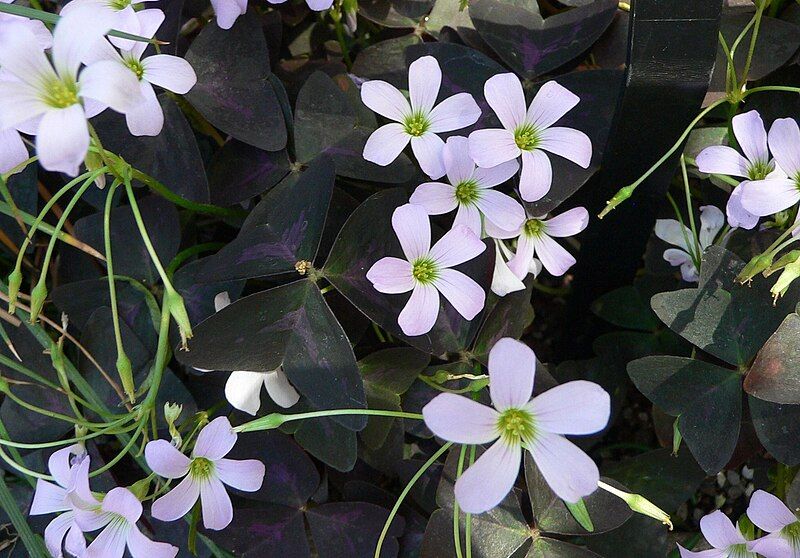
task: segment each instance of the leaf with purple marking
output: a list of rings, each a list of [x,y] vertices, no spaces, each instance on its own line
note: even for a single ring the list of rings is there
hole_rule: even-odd
[[[265,193],[278,183],[290,172],[290,161],[285,150],[269,152],[231,138],[216,154],[210,163],[208,174],[211,202],[216,205],[227,206],[246,201],[257,195]]]

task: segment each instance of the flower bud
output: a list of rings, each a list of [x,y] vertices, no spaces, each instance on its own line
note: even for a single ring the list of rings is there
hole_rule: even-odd
[[[124,351],[125,350],[120,350],[116,360],[116,367],[125,393],[128,397],[131,403],[135,403],[136,399],[135,392],[135,387],[131,362]]]
[[[167,307],[171,315],[178,325],[183,349],[187,350],[187,340],[193,336],[191,325],[182,296],[170,285],[167,285],[164,295]]]
[[[88,150],[84,163],[86,167],[90,172],[99,170],[104,166],[104,162],[98,153]],[[96,186],[100,189],[103,189],[106,185],[106,177],[104,173],[97,176],[94,181]]]
[[[634,512],[659,520],[662,524],[667,525],[671,531],[673,526],[669,515],[654,504],[639,494],[628,493],[618,489],[601,481],[598,481],[598,487],[617,496],[624,501],[630,508]]]
[[[168,402],[164,406],[164,418],[168,425],[170,434],[172,439],[171,441],[172,445],[179,448],[182,443],[182,438],[175,424],[182,411],[182,405]]]
[[[630,198],[636,188],[630,184],[618,190],[610,200],[608,200],[606,207],[601,212],[598,217],[601,219],[623,202]]]
[[[42,309],[48,294],[45,281],[41,279],[34,287],[31,293],[31,300],[30,305],[31,309],[30,314],[30,323],[35,323]]]
[[[234,428],[234,432],[247,432],[276,429],[281,426],[286,420],[286,416],[279,413],[273,413],[246,423]]]
[[[736,278],[736,281],[742,284],[751,282],[752,278],[768,269],[772,264],[774,255],[771,253],[764,253],[754,257],[748,262]]]
[[[787,253],[782,256],[776,261],[764,272],[764,276],[767,277],[772,274],[784,268],[788,265],[797,261],[800,256],[800,250],[794,250]]]
[[[795,261],[795,262],[788,264],[784,269],[776,282],[771,289],[771,293],[773,294],[773,304],[777,304],[777,299],[786,293],[794,280],[800,277],[800,261]]]
[[[9,302],[8,309],[9,313],[14,314],[19,291],[22,281],[22,274],[19,267],[15,267],[14,269],[8,277],[8,292]]]

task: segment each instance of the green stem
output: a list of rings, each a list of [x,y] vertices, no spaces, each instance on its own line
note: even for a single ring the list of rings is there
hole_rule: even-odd
[[[472,514],[466,512],[465,517],[465,558],[472,558],[472,546],[471,542],[472,538]],[[476,446],[472,445],[470,449],[469,465],[471,466],[474,464],[476,455]]]
[[[460,512],[459,506],[457,501],[454,497],[453,504],[453,535],[456,558],[464,558],[461,549],[460,524],[459,518]],[[460,449],[456,473],[456,481],[460,478],[463,472],[467,446],[463,444]]]
[[[174,193],[170,189],[154,178],[136,169],[132,169],[132,178],[141,182],[146,185],[152,190],[177,206],[199,213],[229,218],[234,218],[238,219],[246,217],[247,212],[241,210],[221,207],[210,204],[206,204],[193,202]]]
[[[61,18],[59,15],[19,5],[0,3],[0,12],[37,20],[53,25],[57,24]],[[144,42],[156,45],[161,44],[167,44],[157,40],[131,34],[116,30],[110,30],[107,35],[139,42]]]
[[[8,452],[12,454],[13,460],[17,463],[23,462],[23,458],[21,454],[17,448],[10,448]],[[4,423],[0,419],[0,435],[4,438],[8,438],[10,437]],[[31,487],[35,487],[35,482],[32,478],[28,477],[23,477],[28,483]]]
[[[702,249],[699,241],[699,237],[694,216],[689,182],[686,164],[684,157],[681,155],[680,162],[681,172],[684,185],[685,195],[688,214],[690,223],[690,227],[693,235],[693,243],[696,253],[698,265],[702,258]],[[699,264],[697,268],[699,271]]]
[[[398,411],[393,411],[374,409],[334,409],[332,410],[315,411],[290,415],[285,415],[278,413],[273,413],[234,427],[234,432],[246,432],[273,429],[287,422],[316,418],[349,415],[360,415],[377,416],[399,418],[407,418],[417,420],[424,420],[421,414]]]
[[[766,0],[760,2],[756,2],[757,6],[756,12],[752,21],[754,21],[753,31],[741,79],[738,81],[744,86],[747,82],[749,73],[760,28],[764,10],[767,4]]]
[[[50,556],[42,539],[38,536],[34,534],[16,503],[13,496],[8,488],[4,477],[0,474],[0,506],[7,514],[24,545],[29,555],[34,558],[49,558]]]
[[[392,509],[385,523],[377,543],[374,558],[380,558],[381,550],[389,529],[394,518],[397,514],[401,505],[414,485],[429,468],[452,446],[452,442],[447,442],[436,452],[423,465],[410,480],[404,488]]]
[[[183,262],[196,255],[205,252],[218,250],[225,246],[225,244],[220,242],[209,242],[211,243],[206,243],[195,245],[182,251],[175,256],[168,266],[166,270],[167,275],[171,278]]]

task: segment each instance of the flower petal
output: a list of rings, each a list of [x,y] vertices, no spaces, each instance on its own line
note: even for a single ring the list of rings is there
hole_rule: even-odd
[[[482,231],[482,224],[481,213],[476,205],[465,205],[461,204],[458,208],[453,224],[453,226],[464,226],[470,229],[476,236],[480,236]]]
[[[674,248],[666,249],[663,255],[664,259],[668,262],[673,266],[679,266],[692,261],[690,254],[681,249]]]
[[[64,543],[64,547],[68,553],[78,557],[83,556],[86,551],[87,546],[84,534],[79,527],[74,521],[71,521],[71,525],[67,533]],[[59,517],[69,516],[73,514],[63,514]]]
[[[550,219],[545,222],[545,230],[548,236],[555,237],[568,237],[576,235],[585,229],[588,224],[589,218],[588,211],[583,207],[576,207]]]
[[[541,132],[541,138],[539,146],[542,150],[550,152],[565,158],[577,164],[584,169],[590,165],[592,154],[592,146],[591,141],[585,133],[575,129],[564,127],[552,127]]]
[[[395,123],[390,123],[376,129],[368,138],[364,148],[363,155],[364,159],[381,166],[387,166],[397,158],[410,141],[410,136],[406,133],[404,128],[401,124]]]
[[[528,449],[545,480],[558,497],[567,502],[574,503],[595,491],[599,480],[599,472],[596,465],[587,454],[567,439],[560,435],[546,432],[537,432],[534,441]]]
[[[710,146],[702,150],[697,156],[696,161],[699,171],[712,174],[718,174],[741,177],[747,177],[748,173],[749,163],[739,152],[732,148],[727,146]]]
[[[575,380],[554,387],[537,396],[527,406],[535,416],[536,426],[548,432],[566,435],[584,435],[593,434],[605,428],[608,423],[610,415],[610,395],[596,383],[583,380]]]
[[[424,208],[413,204],[405,204],[395,209],[392,216],[392,225],[407,260],[411,262],[423,256],[427,255],[430,250],[431,230],[429,218]]]
[[[513,133],[504,129],[481,129],[473,132],[468,136],[470,156],[479,167],[490,168],[515,159],[520,156],[521,151],[515,142]]]
[[[164,122],[164,117],[163,110],[156,96],[152,86],[147,81],[140,81],[139,86],[143,100],[132,108],[126,111],[126,121],[128,128],[132,135],[137,136],[156,136],[161,132]]]
[[[512,178],[519,171],[519,164],[516,158],[489,168],[481,167],[475,169],[474,178],[477,181],[480,188],[490,188],[504,183]]]
[[[752,496],[746,513],[749,519],[758,527],[764,531],[771,533],[776,532],[798,520],[788,507],[777,497],[763,490],[757,490]]]
[[[484,189],[476,203],[477,207],[486,218],[499,228],[505,230],[515,230],[522,226],[526,219],[526,215],[523,206],[513,198],[507,195],[492,189]]]
[[[314,11],[323,11],[328,9],[333,5],[333,0],[305,0],[310,9]]]
[[[53,46],[51,52],[54,66],[61,77],[74,79],[77,75],[81,63],[87,51],[108,32],[115,23],[116,15],[109,9],[95,5],[77,6],[61,18],[55,28],[53,34]]]
[[[510,445],[500,440],[495,443],[468,468],[456,482],[455,489],[455,496],[463,512],[476,514],[485,512],[497,506],[510,492],[519,474],[521,455],[521,449],[519,445]]]
[[[228,454],[235,444],[238,437],[234,431],[227,417],[222,416],[213,420],[200,431],[193,452],[193,457],[204,457],[212,461],[216,461]]]
[[[215,530],[222,530],[230,524],[233,518],[233,507],[229,496],[224,486],[220,480],[214,477],[211,477],[200,484],[200,492],[203,520],[203,524],[206,529]]]
[[[483,309],[485,302],[485,292],[474,280],[463,273],[453,269],[443,269],[433,283],[441,294],[447,299],[463,318],[471,321]]]
[[[800,199],[800,189],[795,181],[787,179],[767,179],[744,183],[737,187],[742,189],[741,198],[742,206],[753,215],[762,216],[771,215],[795,205]]]
[[[255,459],[240,460],[220,459],[216,464],[216,473],[219,479],[225,484],[233,488],[248,492],[253,492],[259,490],[263,484],[265,473],[265,467],[263,463]]]
[[[695,248],[693,235],[690,229],[676,220],[672,219],[657,219],[655,227],[655,235],[659,238],[667,243],[678,247],[687,252],[692,252]]]
[[[300,395],[291,383],[282,368],[277,369],[279,370],[267,373],[264,377],[264,383],[268,396],[278,405],[283,408],[289,408],[296,404],[300,399]]]
[[[546,270],[552,275],[557,277],[562,275],[573,266],[576,262],[575,258],[564,248],[554,240],[545,234],[543,234],[533,239],[535,248],[535,252]]]
[[[527,111],[527,120],[540,130],[551,126],[579,103],[580,99],[579,97],[555,81],[549,81],[543,85],[536,94]]]
[[[148,465],[153,472],[164,478],[173,479],[181,478],[188,473],[191,462],[188,457],[166,440],[161,439],[148,442],[145,448],[145,457]]]
[[[102,532],[97,536],[87,548],[86,558],[122,558],[127,542],[127,537],[130,525],[123,522],[119,523],[115,522],[106,526]]]
[[[405,335],[410,336],[422,335],[428,333],[433,327],[439,314],[439,291],[432,285],[427,285],[417,284],[414,288],[411,296],[398,317],[398,323]]]
[[[35,87],[22,82],[6,82],[0,81],[0,98],[4,99],[0,106],[0,128],[7,129],[18,127],[22,129],[23,125],[47,112],[49,108],[40,98],[40,93]]]
[[[442,78],[442,74],[438,61],[432,56],[423,56],[410,64],[408,76],[409,94],[412,111],[420,111],[425,114],[429,113],[433,107],[438,96]]]
[[[81,105],[77,104],[67,108],[48,111],[41,120],[36,137],[36,151],[41,164],[45,169],[56,172],[62,172],[71,176],[77,175],[79,167],[85,158],[89,144],[89,134],[85,115]]]
[[[101,61],[87,66],[80,74],[80,96],[96,100],[110,107],[117,112],[125,112],[134,108],[144,100],[136,74],[123,65],[113,61]]]
[[[731,546],[745,543],[746,541],[742,534],[736,528],[728,517],[721,510],[717,510],[700,518],[700,527],[703,535],[708,542],[714,547],[718,549],[726,549]]]
[[[67,533],[73,525],[73,514],[69,513],[63,513],[52,520],[46,527],[44,533],[44,538],[47,549],[53,557],[59,557],[63,556],[62,549],[62,544]]]
[[[37,89],[50,80],[57,79],[56,75],[44,52],[38,45],[36,37],[27,26],[5,25],[0,36],[0,66],[3,70],[12,74],[22,82]]]
[[[481,111],[471,94],[464,92],[449,97],[434,107],[429,116],[430,120],[430,131],[436,133],[447,132],[468,127],[477,122],[481,115]]]
[[[451,136],[446,140],[442,153],[443,161],[448,179],[453,188],[460,183],[472,178],[476,168],[476,166],[469,154],[469,138],[461,136]]]
[[[142,61],[144,71],[143,78],[153,84],[175,93],[180,94],[185,94],[194,86],[197,80],[196,74],[190,64],[182,58],[175,56],[162,54],[150,56]]]
[[[758,111],[753,110],[746,113],[740,114],[733,117],[731,122],[734,134],[739,145],[750,162],[761,162],[765,163],[769,161],[769,156],[767,134],[763,121]]]
[[[415,281],[412,275],[412,265],[407,261],[399,258],[391,257],[385,257],[375,263],[368,271],[366,275],[367,279],[372,282],[375,289],[382,293],[389,294],[397,294],[407,292],[414,288]]]
[[[486,248],[485,244],[480,240],[474,232],[465,226],[461,225],[456,225],[434,244],[429,253],[430,258],[436,262],[438,266],[445,268],[456,266],[473,259],[483,252]]]
[[[210,0],[217,18],[217,25],[222,29],[230,29],[234,24],[237,18],[245,13],[241,8],[238,2],[234,0]]]
[[[747,543],[748,549],[766,558],[784,558],[796,556],[795,551],[787,540],[777,536],[769,535]]]
[[[441,393],[435,397],[423,407],[422,412],[426,426],[437,436],[445,440],[461,444],[485,444],[498,438],[497,426],[498,414],[494,409],[464,396],[450,393]]]
[[[143,510],[141,502],[136,497],[129,489],[122,487],[116,487],[109,491],[105,496],[102,502],[102,511],[118,515],[123,517],[130,523],[134,524],[140,519]]]
[[[725,224],[725,216],[720,209],[714,206],[701,206],[700,225],[698,236],[701,248],[704,250],[713,244],[715,238]]]
[[[200,496],[200,484],[192,475],[188,475],[168,492],[154,501],[152,505],[151,514],[157,519],[164,521],[174,521],[183,517],[190,512],[195,503]]]
[[[726,558],[726,552],[716,549],[712,549],[701,551],[691,551],[684,548],[679,544],[678,545],[679,553],[681,558]]]
[[[526,234],[521,234],[517,241],[516,254],[508,261],[508,266],[518,279],[523,280],[528,274],[531,260],[533,259],[535,251],[535,245],[532,237]]]
[[[86,453],[78,443],[73,445],[63,448],[52,453],[48,460],[48,469],[60,487],[69,488],[71,477],[71,458],[73,454],[81,454]]]
[[[419,185],[412,194],[409,200],[410,203],[423,206],[429,215],[437,215],[447,213],[455,209],[458,205],[455,195],[455,188],[451,185],[440,182],[427,182]]]
[[[523,343],[512,338],[502,338],[495,343],[489,352],[488,367],[490,382],[489,388],[491,400],[496,409],[501,412],[510,408],[521,408],[531,400],[533,389],[536,366],[536,358],[532,349]]]
[[[37,479],[35,492],[29,513],[32,515],[41,515],[70,510],[72,506],[67,498],[67,493],[66,489],[53,483],[41,479]]]
[[[387,118],[396,122],[403,122],[404,118],[412,112],[409,103],[400,91],[392,85],[382,80],[370,80],[363,83],[361,87],[361,99],[366,106],[375,112]]]
[[[726,207],[726,213],[728,222],[731,227],[736,227],[751,230],[758,224],[759,217],[751,213],[744,208],[741,200],[743,191],[741,187],[735,187],[728,200]]]
[[[503,257],[497,241],[496,240],[495,245],[496,252],[494,269],[491,287],[492,292],[501,297],[513,292],[519,291],[525,289],[525,285],[511,270]]]
[[[549,191],[552,183],[552,167],[548,157],[541,149],[528,152],[522,152],[522,167],[519,186],[521,198],[525,201],[532,202],[537,201],[544,197]]]
[[[411,148],[422,170],[426,174],[432,179],[436,180],[445,175],[445,169],[442,154],[444,143],[436,134],[429,132],[420,136],[411,138]]]
[[[168,543],[152,541],[147,537],[134,525],[128,535],[127,544],[132,558],[174,558],[180,549]]]
[[[525,120],[526,104],[523,89],[519,79],[514,73],[505,73],[492,76],[484,83],[484,97],[499,119],[504,128],[508,130],[513,130]]]
[[[255,415],[259,409],[261,404],[260,394],[264,383],[265,373],[248,371],[232,371],[226,382],[225,389],[225,395],[228,402],[235,408],[251,415]]]
[[[156,33],[165,19],[165,15],[163,11],[159,9],[145,9],[136,12],[136,16],[139,22],[140,30],[139,34],[144,37],[150,38],[154,37]],[[136,60],[141,60],[142,55],[150,44],[141,41],[136,41],[131,51]]]
[[[768,141],[769,147],[777,163],[783,171],[789,176],[796,176],[800,170],[800,130],[796,121],[792,118],[782,118],[774,121],[768,135]]]

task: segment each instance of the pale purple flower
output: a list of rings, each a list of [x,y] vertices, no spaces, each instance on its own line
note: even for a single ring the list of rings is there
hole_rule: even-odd
[[[133,558],[174,558],[180,549],[168,543],[153,541],[143,534],[136,524],[141,517],[143,511],[142,504],[131,491],[123,487],[116,487],[108,492],[103,498],[102,503],[91,508],[92,516],[77,513],[78,522],[85,532],[103,528],[102,532],[98,534],[88,547],[82,558],[122,558],[126,547]]]
[[[132,134],[138,136],[156,136],[161,132],[164,122],[164,114],[153,87],[155,85],[177,94],[185,94],[194,86],[197,80],[195,72],[187,61],[180,57],[164,54],[157,54],[143,59],[142,57],[149,43],[136,42],[130,50],[117,51],[107,40],[101,39],[90,51],[83,61],[88,65],[103,61],[109,61],[123,68],[134,76],[141,92],[142,102],[125,113],[128,128]],[[147,9],[136,13],[140,23],[140,35],[149,38],[153,37],[165,18],[163,11],[156,9]]]
[[[51,63],[40,48],[33,34],[25,27],[13,26],[0,33],[0,66],[17,80],[0,81],[0,128],[30,128],[36,134],[36,150],[41,164],[45,169],[75,175],[87,152],[89,141],[87,119],[108,107],[123,113],[136,105],[142,98],[135,75],[113,62],[99,62],[85,68],[79,73],[80,63],[88,48],[110,28],[105,12],[85,8],[81,10],[76,9],[60,20],[55,29]]]
[[[14,128],[0,129],[0,173],[6,173],[21,164],[28,159],[28,151],[18,131]]]
[[[767,558],[800,558],[800,520],[782,501],[775,496],[761,489],[753,493],[747,512],[747,516],[754,524],[768,535],[749,543],[750,550]]]
[[[328,9],[333,5],[333,0],[305,0],[309,8],[314,11],[323,11]],[[269,3],[274,4],[282,4],[287,0],[268,0]],[[348,16],[348,23],[350,18]],[[349,16],[349,12],[347,15]]]
[[[455,496],[463,511],[469,513],[482,513],[498,505],[513,487],[519,472],[523,448],[530,452],[543,477],[558,497],[573,504],[596,490],[599,479],[598,467],[583,451],[567,439],[564,435],[588,435],[602,430],[607,424],[610,414],[610,397],[598,384],[581,380],[565,383],[532,398],[536,361],[533,351],[524,344],[511,338],[502,338],[491,348],[488,366],[490,382],[489,389],[493,408],[479,403],[468,397],[450,393],[439,394],[422,409],[426,426],[438,437],[455,443],[476,445],[494,442],[456,482]]]
[[[484,290],[472,279],[463,273],[452,268],[476,257],[485,250],[485,244],[465,225],[456,225],[431,247],[431,230],[429,218],[424,208],[413,204],[407,204],[397,208],[392,215],[392,224],[406,259],[385,257],[375,263],[365,275],[379,293],[396,294],[412,291],[411,296],[399,316],[398,323],[405,335],[413,336],[427,334],[435,324],[439,311],[441,293],[465,319],[471,320],[483,309],[485,298]]]
[[[369,80],[361,86],[361,98],[366,106],[393,122],[380,127],[371,134],[366,143],[363,154],[365,159],[381,166],[386,166],[396,159],[409,142],[422,170],[432,179],[438,179],[446,173],[442,158],[443,140],[436,134],[464,128],[476,123],[482,112],[470,93],[459,93],[447,98],[435,106],[442,79],[442,73],[437,60],[431,56],[423,56],[409,66],[409,100],[395,87],[383,80]]]
[[[699,170],[704,173],[728,175],[746,179],[739,184],[743,186],[750,182],[781,175],[780,171],[776,170],[775,162],[770,159],[767,136],[763,121],[756,110],[734,116],[732,122],[733,133],[745,156],[729,146],[713,146],[705,148],[697,155],[696,162]],[[729,226],[751,229],[757,225],[759,217],[746,210],[741,203],[742,188],[736,187],[731,194],[726,209]]]
[[[185,478],[169,492],[156,500],[152,506],[152,516],[165,522],[179,519],[189,512],[199,497],[201,504],[204,528],[215,530],[221,530],[228,526],[233,518],[233,506],[224,485],[247,492],[257,491],[262,485],[265,473],[265,465],[256,459],[236,460],[225,458],[237,441],[238,435],[233,431],[230,423],[226,417],[219,417],[210,422],[199,433],[191,458],[186,456],[164,439],[149,442],[145,448],[145,456],[148,464],[155,473],[167,479]]]
[[[22,17],[5,13],[0,13],[0,31],[13,25],[19,25],[27,27],[30,32],[35,36],[39,45],[42,50],[52,47],[52,35],[48,29],[42,21]],[[14,0],[0,0],[0,3],[11,4]]]
[[[769,177],[763,180],[754,180],[742,185],[741,203],[746,210],[757,216],[767,216],[787,209],[795,205],[800,199],[800,130],[796,121],[791,118],[776,119],[768,133],[768,140],[769,148],[773,155],[777,166],[789,178],[781,177]]]
[[[476,130],[469,135],[470,154],[479,167],[493,167],[502,163],[522,157],[522,166],[519,188],[523,200],[531,202],[539,200],[547,194],[552,184],[552,167],[546,152],[561,156],[587,169],[592,157],[591,139],[581,131],[565,127],[553,127],[555,123],[580,102],[579,97],[554,81],[547,82],[540,88],[527,110],[522,84],[514,73],[505,73],[493,76],[484,84],[484,95],[488,103],[498,117],[503,128]]]
[[[105,18],[109,20],[109,28],[135,35],[144,36],[142,32],[142,23],[139,17],[142,12],[137,12],[134,7],[141,3],[156,0],[72,0],[61,8],[61,15],[66,16],[78,10],[88,13],[94,12],[99,15],[102,11]],[[109,37],[110,41],[119,48],[129,50],[135,47],[138,41],[116,37]]]
[[[588,211],[582,207],[576,207],[550,219],[538,218],[528,218],[516,230],[503,234],[502,231],[490,230],[489,235],[501,238],[509,238],[518,237],[515,255],[508,261],[508,267],[521,281],[530,273],[535,276],[540,272],[542,265],[552,276],[561,276],[576,263],[575,257],[553,239],[573,236],[584,230],[588,224],[589,218]]]
[[[76,444],[57,451],[50,456],[48,463],[49,471],[55,480],[55,484],[41,479],[37,480],[36,488],[30,510],[30,515],[41,515],[55,513],[60,514],[51,521],[45,529],[44,536],[47,549],[54,558],[63,557],[62,543],[69,553],[80,556],[87,549],[83,532],[76,521],[75,506],[69,496],[70,491],[78,491],[84,499],[94,499],[88,487],[88,471],[90,459],[83,446]]]
[[[242,16],[247,12],[248,0],[211,0],[212,7],[217,18],[217,25],[222,29],[230,29],[241,14]]]
[[[255,415],[259,409],[261,404],[260,394],[262,386],[266,389],[267,393],[274,402],[284,408],[289,408],[298,402],[300,398],[299,394],[289,381],[281,365],[275,370],[267,372],[241,371],[232,371],[225,385],[225,396],[229,403],[236,409]],[[217,312],[230,305],[230,298],[227,292],[222,292],[215,295],[214,304]],[[204,372],[209,370],[198,369]]]
[[[678,545],[681,558],[689,558],[693,557],[704,558],[756,558],[755,554],[748,549],[748,541],[742,533],[738,525],[734,526],[729,518],[722,512],[718,510],[703,517],[700,521],[701,532],[713,549],[701,551],[690,551]]]
[[[511,197],[493,189],[511,178],[519,169],[517,161],[509,161],[489,169],[477,168],[469,154],[469,142],[467,138],[459,136],[449,137],[443,149],[443,161],[449,183],[439,182],[428,182],[421,184],[416,188],[409,201],[414,204],[422,205],[429,215],[440,215],[457,209],[454,225],[465,225],[478,236],[482,235],[484,218],[498,228],[505,230],[516,230],[525,219],[525,212],[521,204]]]
[[[716,206],[701,206],[699,239],[695,239],[691,229],[674,219],[657,219],[655,227],[655,233],[658,238],[678,248],[668,248],[663,255],[664,259],[675,267],[679,266],[683,280],[689,282],[697,282],[699,278],[699,270],[696,265],[699,261],[704,251],[712,244],[725,223],[725,216]],[[697,253],[699,243],[700,253]]]

